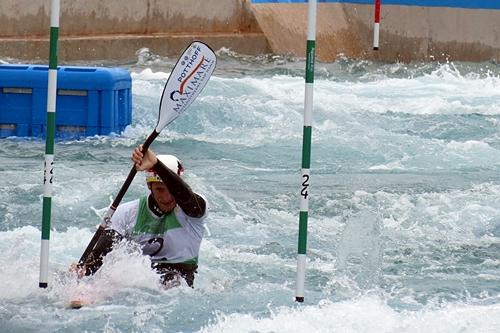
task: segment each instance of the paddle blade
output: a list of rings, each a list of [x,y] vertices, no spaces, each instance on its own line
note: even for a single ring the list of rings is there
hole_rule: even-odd
[[[161,98],[158,123],[155,129],[158,133],[167,125],[185,111],[201,92],[207,83],[215,68],[216,64],[216,55],[210,47],[200,41],[196,41],[189,45],[180,57],[170,75],[166,84]]]

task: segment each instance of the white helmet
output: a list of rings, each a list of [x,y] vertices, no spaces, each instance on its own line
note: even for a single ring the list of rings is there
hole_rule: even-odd
[[[157,155],[157,159],[160,161],[172,171],[178,175],[181,176],[184,171],[184,169],[179,159],[176,157],[172,155]],[[146,173],[146,181],[147,183],[156,182],[162,182],[161,178],[152,170],[147,170]]]

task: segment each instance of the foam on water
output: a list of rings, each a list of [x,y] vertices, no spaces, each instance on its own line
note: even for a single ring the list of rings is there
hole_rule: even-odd
[[[500,321],[497,315],[500,308],[499,304],[487,305],[469,305],[461,304],[444,306],[440,308],[429,307],[419,311],[396,311],[385,303],[382,299],[372,296],[365,296],[358,299],[334,303],[326,300],[314,306],[305,306],[296,308],[282,307],[275,309],[270,308],[267,316],[257,316],[250,314],[226,314],[218,313],[216,322],[208,325],[199,331],[204,333],[215,332],[274,332],[278,333],[307,332],[351,332],[355,333],[368,332],[394,333],[399,332],[437,332],[441,333],[452,332],[496,332],[500,326]]]
[[[147,138],[156,123],[161,92],[174,62],[141,49],[138,64],[131,66],[133,82],[133,122],[121,135],[92,137],[56,143],[55,185],[50,246],[50,288],[38,289],[44,143],[40,140],[5,138],[0,148],[0,282],[0,325],[2,332],[39,332],[41,327],[52,332],[100,332],[307,332],[495,332],[499,330],[500,222],[500,145],[499,128],[500,74],[494,64],[381,64],[343,59],[330,64],[317,64],[314,98],[311,193],[305,304],[294,304],[303,112],[303,60],[284,57],[242,57],[221,49],[219,69],[189,110],[164,129],[151,148],[158,153],[173,153],[181,158],[187,169],[185,176],[189,184],[208,198],[210,211],[195,286],[163,290],[148,262],[132,245],[123,244],[109,255],[100,273],[77,284],[68,272],[69,265],[79,259],[109,203],[119,189],[131,167],[130,151]],[[90,305],[79,311],[66,310],[66,303],[80,293],[90,295]],[[143,175],[137,175],[123,201],[146,193]]]

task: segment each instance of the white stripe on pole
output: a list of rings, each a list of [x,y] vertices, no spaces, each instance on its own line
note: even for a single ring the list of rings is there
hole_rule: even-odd
[[[379,23],[375,23],[374,26],[374,39],[373,46],[374,50],[378,50],[379,48],[379,33],[380,25]]]
[[[312,124],[312,114],[313,98],[313,94],[314,84],[312,83],[306,83],[305,90],[305,104],[307,112],[304,113],[304,126],[311,126]]]
[[[48,74],[48,84],[47,99],[48,97],[47,104],[47,112],[55,112],[56,108],[56,104],[57,82],[57,69],[49,69]]]
[[[306,255],[304,254],[298,254],[297,259],[297,271],[296,292],[296,296],[300,297],[304,297],[305,292],[304,289],[305,282],[306,260]]]
[[[49,240],[46,240],[42,239],[41,241],[41,245],[40,266],[40,274],[39,279],[40,283],[47,283],[48,279],[48,275],[49,255]]]
[[[315,40],[316,38],[316,23],[317,1],[315,0],[311,0],[309,1],[308,10],[308,19],[307,36],[307,40]]]
[[[379,42],[380,22],[380,21],[381,1],[382,0],[375,0],[375,6],[374,25],[374,31],[373,46],[373,50],[378,50],[379,48]]]
[[[59,27],[59,22],[60,4],[60,0],[52,0],[51,7],[51,27]]]

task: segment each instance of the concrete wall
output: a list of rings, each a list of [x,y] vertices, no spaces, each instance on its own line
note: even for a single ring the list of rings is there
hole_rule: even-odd
[[[250,3],[244,0],[74,0],[61,0],[59,51],[60,60],[91,59],[130,59],[135,57],[135,52],[142,47],[149,47],[152,52],[163,55],[178,54],[192,39],[201,39],[206,41],[215,49],[230,47],[235,51],[247,54],[256,54],[270,52],[266,39],[259,27],[249,7]],[[50,25],[50,0],[0,0],[0,57],[9,57],[19,59],[48,58],[48,37]]]
[[[86,0],[61,0],[60,23],[62,36],[82,35],[127,34],[180,33],[231,32],[261,32],[256,23],[252,13],[247,10],[248,3],[244,1],[231,0]],[[14,36],[19,37],[46,36],[50,25],[50,0],[0,0],[0,36]]]
[[[406,61],[444,59],[468,61],[484,61],[494,59],[500,60],[500,10],[463,9],[455,8],[382,5],[380,38],[380,47],[378,51],[372,51],[374,6],[361,4],[319,3],[317,11],[317,58],[329,62],[341,54],[356,58],[375,59],[385,61]],[[274,53],[291,53],[296,55],[305,56],[305,48],[307,20],[307,4],[267,3],[265,4],[254,4],[252,8],[259,25],[265,34]]]
[[[164,55],[176,55],[193,39],[204,40],[215,49],[226,47],[243,54],[277,53],[305,56],[305,49],[307,18],[307,3],[252,3],[247,0],[61,0],[59,62],[78,60],[130,60],[136,57],[135,52],[142,47],[149,47],[153,53]],[[318,3],[317,39],[317,55],[320,60],[331,61],[341,54],[355,58],[374,59],[388,62],[443,59],[473,61],[500,59],[500,10],[472,9],[387,5],[383,1],[379,51],[372,51],[374,7],[366,4]],[[43,61],[48,59],[48,37],[50,22],[50,0],[0,0],[0,58],[26,59]]]

